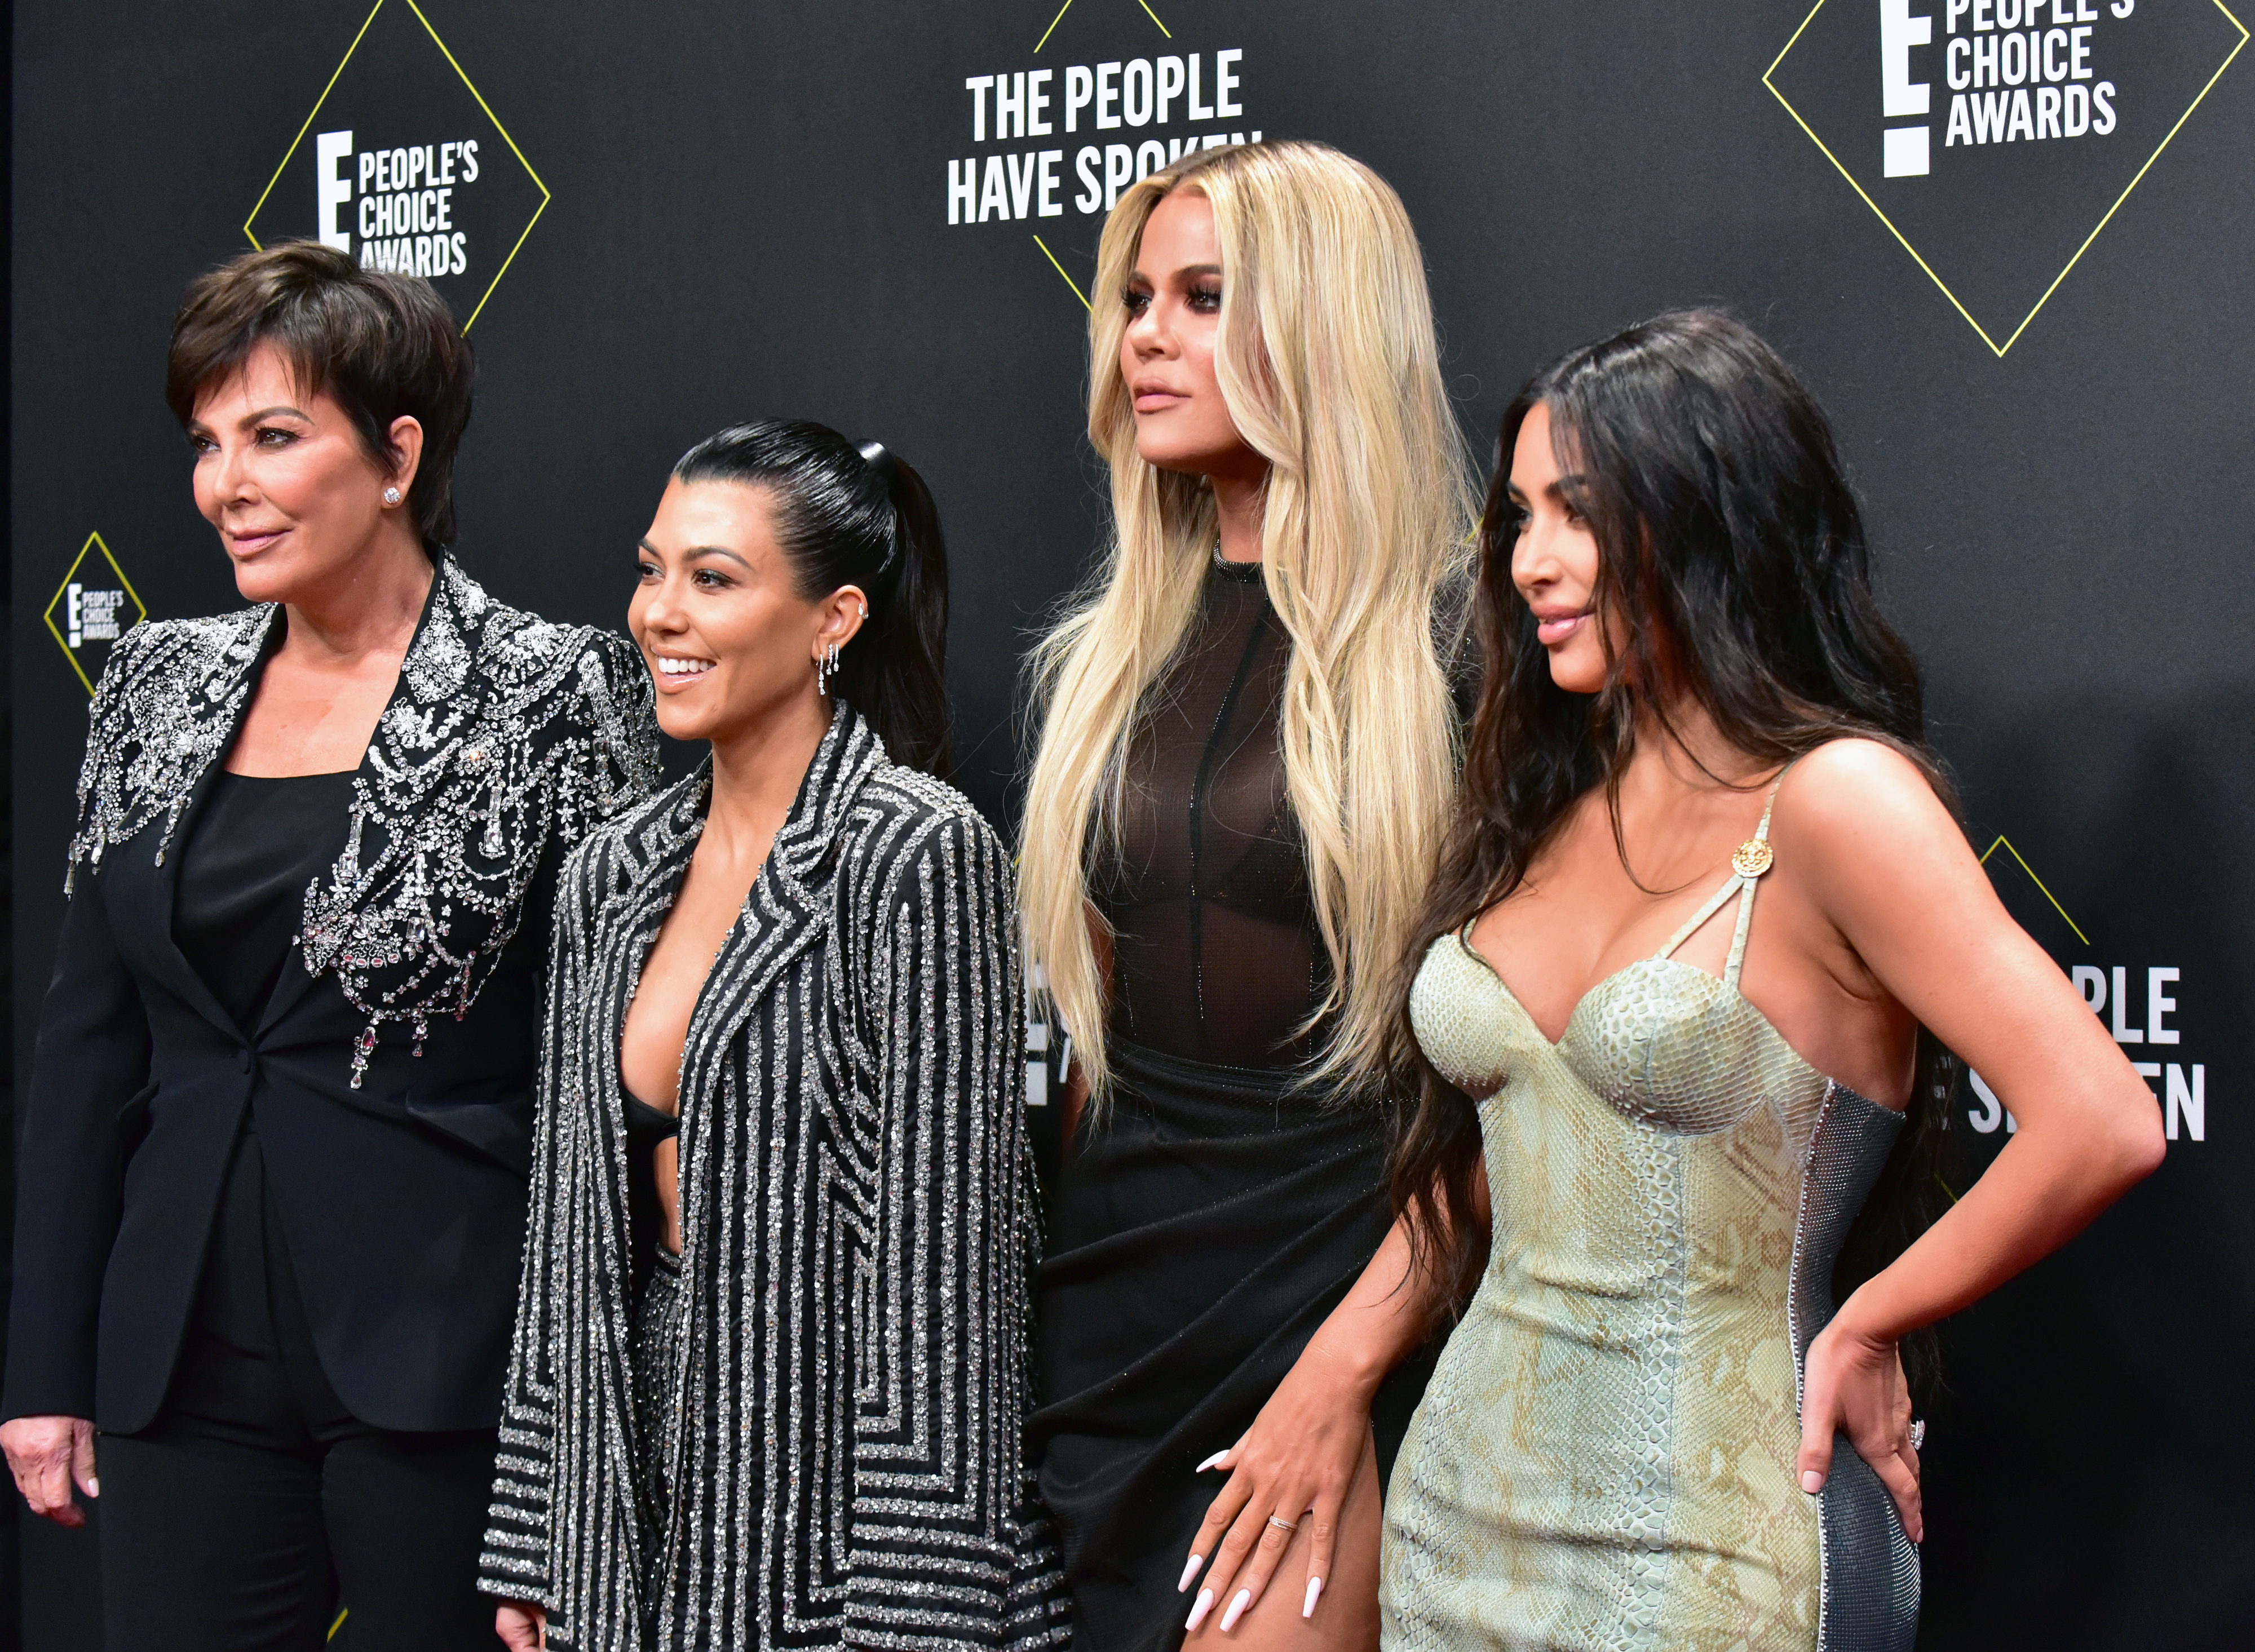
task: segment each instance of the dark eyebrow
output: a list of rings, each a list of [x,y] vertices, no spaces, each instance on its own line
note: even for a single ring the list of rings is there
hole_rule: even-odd
[[[244,416],[238,424],[242,426],[248,426],[277,416],[289,416],[308,423],[313,422],[310,415],[294,407],[283,404],[263,409]]]
[[[752,568],[748,561],[737,552],[721,546],[699,546],[692,548],[682,553],[683,560],[692,560],[708,556],[723,557],[752,572]],[[638,548],[662,559],[663,554],[645,538],[637,541]]]
[[[1557,477],[1542,490],[1545,496],[1563,503],[1569,502],[1569,494],[1586,498],[1586,480],[1580,472]],[[1526,502],[1526,492],[1515,482],[1506,479],[1507,495],[1522,505]]]

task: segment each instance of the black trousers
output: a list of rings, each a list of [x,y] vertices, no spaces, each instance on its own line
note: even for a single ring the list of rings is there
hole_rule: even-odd
[[[282,1236],[267,1198],[256,1138],[247,1129],[238,1144],[202,1285],[164,1409],[148,1429],[98,1441],[104,1606],[108,1643],[116,1652],[161,1646],[172,1652],[319,1652],[342,1611],[332,1652],[494,1652],[494,1603],[475,1592],[476,1566],[493,1474],[494,1431],[415,1434],[372,1428],[352,1417],[334,1394],[320,1366]]]

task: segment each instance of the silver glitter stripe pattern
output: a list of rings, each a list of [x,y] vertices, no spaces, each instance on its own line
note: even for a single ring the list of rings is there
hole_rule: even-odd
[[[307,887],[304,914],[305,962],[310,975],[331,974],[367,1022],[352,1056],[355,1087],[384,1024],[410,1026],[418,1044],[432,1017],[465,1014],[519,925],[525,893],[551,840],[576,843],[590,827],[653,792],[659,778],[650,675],[624,638],[590,627],[554,625],[497,603],[448,557],[439,563],[426,608],[355,778],[347,849],[329,873]],[[265,605],[214,619],[149,622],[130,629],[108,661],[92,707],[70,876],[161,819],[153,850],[159,864],[197,785],[233,738],[284,611]]]
[[[1028,1278],[1039,1244],[1027,1141],[1010,866],[994,835],[950,788],[889,763],[868,727],[843,704],[699,998],[681,1060],[681,1271],[638,1326],[631,1301],[619,1036],[642,965],[677,892],[704,822],[707,771],[594,834],[568,864],[558,900],[524,1272],[481,1587],[546,1607],[551,1646],[606,1652],[769,1648],[1036,1648],[1069,1639],[1065,1586],[1020,1447],[1029,1391]]]

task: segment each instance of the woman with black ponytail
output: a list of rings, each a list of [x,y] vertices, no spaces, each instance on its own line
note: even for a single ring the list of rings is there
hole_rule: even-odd
[[[613,1649],[867,1646],[1032,1649],[1066,1639],[1063,1586],[1022,1459],[1028,1277],[1036,1246],[1022,1108],[1022,1006],[1010,864],[993,830],[946,784],[946,558],[933,501],[916,472],[884,449],[804,422],[765,422],[724,430],[681,458],[638,550],[629,627],[655,679],[660,726],[711,748],[696,774],[593,836],[566,865],[558,897],[530,1232],[482,1579],[509,1646]]]

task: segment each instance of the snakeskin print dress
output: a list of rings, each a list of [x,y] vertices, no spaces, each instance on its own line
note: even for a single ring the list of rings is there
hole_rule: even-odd
[[[1831,1316],[1830,1273],[1843,1238],[1900,1130],[1901,1117],[1816,1072],[1737,990],[1756,879],[1767,866],[1766,813],[1752,875],[1734,875],[1657,956],[1631,964],[1591,989],[1554,1046],[1461,933],[1435,942],[1412,988],[1412,1024],[1430,1061],[1479,1103],[1494,1215],[1490,1263],[1412,1421],[1388,1494],[1380,1600],[1387,1652],[1472,1652],[1472,1648],[1909,1649],[1916,1635],[1919,1563],[1882,1484],[1842,1435],[1826,1491],[1811,1499],[1797,1485],[1799,1378],[1809,1343]],[[1735,893],[1741,903],[1728,966],[1720,978],[1669,956]]]

